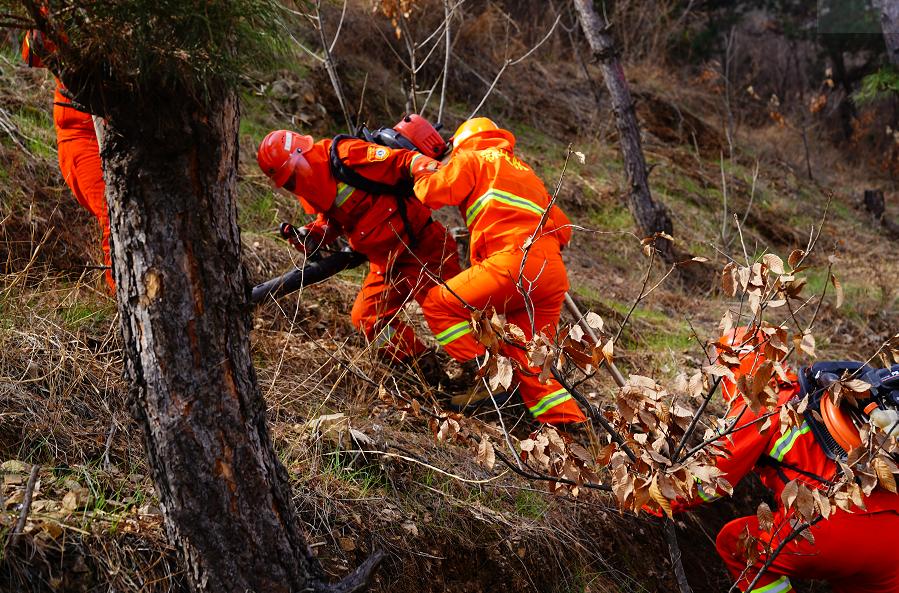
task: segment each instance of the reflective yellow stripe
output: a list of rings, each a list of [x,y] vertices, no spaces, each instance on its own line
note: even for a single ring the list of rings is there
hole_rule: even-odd
[[[722,497],[717,493],[717,491],[711,494],[707,494],[704,490],[702,486],[701,482],[698,478],[694,478],[697,484],[697,492],[700,498],[705,502],[712,502]]]
[[[793,590],[789,577],[783,576],[775,581],[765,586],[751,590],[746,593],[785,593]]]
[[[375,343],[378,348],[383,348],[389,345],[392,339],[396,332],[394,328],[390,326],[387,326],[376,336]]]
[[[337,188],[337,194],[335,200],[335,205],[338,207],[342,206],[349,198],[354,192],[356,188],[352,186],[348,185],[344,183],[338,183]]]
[[[454,325],[435,336],[435,337],[440,344],[444,346],[467,334],[472,332],[469,321],[464,321]]]
[[[545,211],[545,209],[531,201],[511,193],[495,189],[491,189],[473,202],[466,211],[466,224],[470,227],[475,218],[479,215],[490,202],[494,201],[526,211],[541,217]]]
[[[410,171],[410,175],[413,170],[415,162],[420,158],[420,157],[425,156],[419,153],[415,155],[410,163],[409,169]]]
[[[784,457],[791,449],[800,436],[810,432],[810,427],[806,421],[801,426],[791,428],[788,432],[781,436],[775,443],[768,455],[778,461],[783,461]]]
[[[529,408],[530,411],[535,418],[545,413],[556,406],[572,399],[572,396],[563,388],[562,388],[540,399],[537,404]]]

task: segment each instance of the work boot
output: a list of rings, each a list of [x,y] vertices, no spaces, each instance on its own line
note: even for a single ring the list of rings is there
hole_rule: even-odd
[[[455,411],[473,411],[478,409],[483,406],[488,406],[491,410],[494,406],[494,401],[496,406],[503,406],[511,397],[513,392],[505,391],[493,391],[491,403],[491,394],[483,380],[478,379],[474,386],[463,392],[453,396],[445,402],[446,406]]]
[[[413,366],[417,369],[428,385],[437,389],[450,383],[450,379],[444,370],[435,350],[429,350],[420,356],[414,361]]]
[[[560,434],[567,435],[570,440],[583,446],[595,456],[599,456],[599,453],[602,447],[597,437],[595,430],[591,421],[587,421],[575,423],[567,423],[553,426],[558,430]]]
[[[481,365],[477,357],[464,362],[459,362],[451,359],[448,371],[448,380],[445,386],[448,392],[460,394],[467,392],[481,380],[478,374]]]

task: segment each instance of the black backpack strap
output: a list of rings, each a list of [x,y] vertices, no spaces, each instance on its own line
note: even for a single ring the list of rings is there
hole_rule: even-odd
[[[343,161],[338,154],[338,146],[341,141],[348,139],[356,139],[352,136],[346,135],[338,135],[333,139],[330,154],[329,162],[332,174],[341,181],[356,188],[375,195],[389,194],[398,197],[406,197],[413,194],[413,185],[411,181],[405,180],[393,185],[371,180],[358,173]]]
[[[373,195],[391,195],[395,197],[397,204],[397,210],[403,222],[411,248],[417,244],[417,235],[408,217],[406,205],[406,200],[414,195],[412,181],[405,180],[393,185],[371,180],[358,173],[341,159],[338,153],[338,146],[341,141],[355,137],[347,135],[337,135],[332,141],[329,162],[331,173],[339,180],[349,185]]]
[[[781,479],[786,483],[790,481],[783,470],[784,468],[812,479],[826,486],[832,486],[834,482],[812,472],[805,470],[787,462],[779,461],[767,455],[765,455],[758,459],[757,465],[771,467],[775,469]],[[841,471],[838,465],[837,467],[838,474]]]

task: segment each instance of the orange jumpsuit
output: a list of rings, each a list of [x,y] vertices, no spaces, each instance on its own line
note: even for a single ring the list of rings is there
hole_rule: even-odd
[[[529,340],[536,331],[555,335],[565,294],[569,286],[560,250],[570,239],[569,221],[559,208],[553,208],[540,235],[533,244],[524,263],[522,281],[530,302],[526,302],[519,290],[518,280],[524,254],[522,247],[533,233],[550,201],[550,197],[541,181],[528,166],[513,155],[514,137],[505,129],[475,134],[458,148],[448,164],[433,174],[420,176],[415,185],[416,196],[426,205],[435,209],[449,205],[458,205],[470,232],[472,266],[443,285],[432,288],[422,303],[422,310],[438,342],[458,361],[468,361],[484,353],[484,347],[474,338],[468,306],[481,310],[492,306],[510,322],[519,326]],[[526,353],[515,347],[506,347],[502,353],[517,362],[515,376],[522,399],[534,417],[543,423],[560,424],[585,421],[585,417],[571,395],[554,380],[542,385],[538,380],[539,370],[531,367]]]
[[[59,167],[64,180],[80,204],[96,217],[101,227],[106,281],[111,290],[115,291],[115,285],[112,277],[109,241],[110,232],[108,210],[105,195],[105,186],[97,138],[92,116],[70,106],[71,102],[63,94],[64,87],[58,79],[54,95],[53,119],[56,130]],[[31,33],[25,36],[22,49],[22,57],[30,67],[43,67],[42,63],[31,47]]]
[[[840,510],[810,528],[815,543],[810,543],[801,536],[786,545],[753,589],[753,593],[783,593],[793,590],[789,577],[829,581],[835,593],[899,593],[899,547],[894,542],[899,529],[899,497],[877,487],[865,501],[866,510],[856,509],[851,513]],[[810,488],[826,489],[826,481],[835,479],[837,467],[816,441],[807,423],[782,431],[775,414],[771,428],[759,431],[758,424],[736,432],[720,442],[727,454],[718,458],[717,464],[730,484],[735,485],[754,468],[767,488],[773,491],[778,507],[775,513],[773,533],[762,532],[756,516],[743,517],[726,524],[717,536],[716,548],[742,591],[746,590],[766,560],[765,553],[747,570],[745,553],[740,546],[740,536],[745,531],[775,548],[791,531],[792,513],[784,513],[781,495],[786,484],[794,479],[800,480]],[[726,417],[737,421],[737,427],[749,424],[767,411],[753,412],[739,396]],[[800,389],[795,382],[780,389],[778,405],[786,404]],[[720,497],[722,492],[704,492],[700,489],[700,500],[711,501]],[[690,504],[674,504],[675,510],[681,510]]]
[[[329,164],[332,139],[318,141],[305,155],[317,183],[298,188],[296,192],[306,212],[319,215],[306,227],[310,233],[306,245],[327,244],[341,234],[346,236],[352,248],[368,257],[371,266],[354,304],[351,315],[354,326],[379,348],[379,352],[388,359],[402,361],[425,352],[428,348],[417,339],[413,329],[399,318],[398,312],[410,297],[421,303],[427,290],[436,284],[430,275],[446,280],[460,272],[455,243],[443,226],[430,218],[430,210],[415,200],[398,198],[392,195],[375,195],[338,181],[332,174]],[[404,150],[394,150],[353,138],[346,138],[338,143],[338,154],[344,163],[366,179],[390,185],[411,180],[411,166],[419,154]],[[405,206],[405,221],[401,210],[401,206]]]

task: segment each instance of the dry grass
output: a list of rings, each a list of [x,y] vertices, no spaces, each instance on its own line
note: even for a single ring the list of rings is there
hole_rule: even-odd
[[[358,270],[254,311],[253,354],[276,445],[294,481],[297,505],[311,545],[335,579],[378,547],[390,552],[376,580],[375,591],[662,591],[672,586],[666,551],[653,521],[619,515],[603,495],[549,496],[542,485],[517,478],[499,466],[491,472],[475,464],[472,440],[437,442],[430,426],[433,399],[416,373],[383,366],[348,321],[359,278]],[[29,463],[41,464],[40,484],[21,547],[7,550],[0,564],[0,590],[179,591],[185,587],[157,514],[137,432],[128,413],[114,303],[103,294],[98,273],[78,268],[98,259],[91,218],[78,209],[56,176],[52,152],[28,160],[5,138],[0,153],[11,182],[1,184],[4,273],[0,280],[0,459],[12,463],[1,468],[0,539],[4,539],[19,515]],[[554,186],[569,142],[588,155],[585,165],[571,163],[562,186],[561,203],[582,228],[566,255],[575,294],[614,328],[637,295],[646,263],[622,199],[624,182],[608,106],[595,107],[592,84],[561,36],[505,76],[483,112],[515,128],[522,155]],[[822,306],[819,348],[822,356],[863,356],[898,326],[891,245],[874,233],[854,208],[854,180],[829,151],[817,152],[818,166],[833,174],[822,187],[804,181],[796,139],[773,127],[742,133],[734,161],[725,163],[729,213],[748,214],[743,230],[750,254],[801,247],[826,202],[825,188],[837,191],[815,264],[835,252],[848,299],[842,310]],[[720,154],[725,151],[721,96],[653,63],[629,67],[640,109],[654,192],[671,207],[680,248],[723,264],[722,251],[741,257],[741,244],[720,231],[724,217]],[[299,219],[298,205],[269,196],[255,169],[252,149],[266,129],[294,124],[322,136],[338,131],[340,118],[322,68],[301,59],[299,67],[258,77],[270,85],[246,101],[240,188],[246,264],[254,281],[273,276],[294,264],[293,254],[270,236],[279,219]],[[626,369],[663,377],[699,363],[701,355],[688,323],[704,338],[711,338],[727,305],[713,289],[668,281],[634,312],[617,353]],[[456,124],[477,103],[507,54],[498,40],[510,35],[509,54],[516,57],[542,36],[552,19],[531,2],[516,7],[531,19],[518,31],[490,2],[470,4],[454,50],[461,63],[452,73],[448,124]],[[379,126],[392,121],[405,108],[401,68],[380,66],[388,42],[403,52],[386,21],[374,27],[367,10],[351,10],[335,52],[354,106],[368,72],[364,119]],[[727,584],[722,568],[707,561],[713,553],[708,534],[728,516],[751,509],[746,499],[707,512],[684,533],[687,561],[696,591],[722,590]],[[49,83],[44,76],[7,63],[0,70],[0,105],[11,112],[47,110]],[[413,33],[421,39],[440,21],[440,10],[423,11]],[[503,416],[519,435],[529,430],[529,421],[518,409]],[[52,145],[52,132],[37,125],[29,134]],[[601,378],[586,384],[584,390],[605,393],[610,386]],[[482,413],[472,423],[496,423],[495,413]],[[665,40],[633,37],[628,43],[663,44]],[[407,316],[420,327],[421,317],[411,306]],[[821,290],[827,279],[819,272],[814,288]],[[648,27],[660,15],[641,14]],[[753,191],[752,173],[757,161],[760,172]],[[405,409],[413,398],[425,411]],[[595,66],[588,65],[589,77],[600,82]]]

